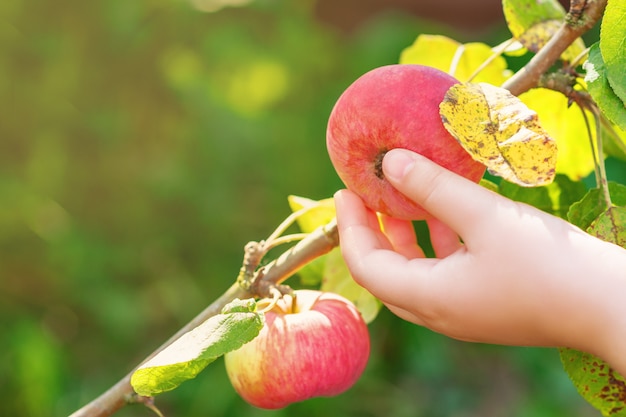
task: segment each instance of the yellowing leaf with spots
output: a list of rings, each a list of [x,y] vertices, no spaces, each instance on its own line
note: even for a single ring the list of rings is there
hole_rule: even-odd
[[[536,53],[556,34],[565,19],[566,13],[564,9],[558,0],[503,0],[503,12],[508,26],[514,38],[518,40],[525,47],[532,52]],[[585,45],[583,40],[579,38],[573,42],[561,56],[562,60],[571,61],[585,50]]]
[[[566,174],[570,179],[578,181],[590,174],[594,169],[594,160],[586,125],[581,109],[576,105],[568,105],[568,97],[558,92],[543,88],[536,88],[519,95],[520,100],[527,106],[537,112],[539,118],[542,122],[542,126],[556,142],[559,151],[556,172]],[[586,111],[592,132],[595,128],[593,116]]]
[[[466,83],[456,85],[449,89],[440,107],[440,113],[445,127],[476,160],[484,164],[491,173],[521,186],[539,186],[551,183],[555,175],[556,158],[557,150],[556,143],[540,126],[537,114],[527,107],[507,90],[484,83],[475,84]]]

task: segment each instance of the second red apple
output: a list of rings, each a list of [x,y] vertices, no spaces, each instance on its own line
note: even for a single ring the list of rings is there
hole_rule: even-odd
[[[320,396],[335,396],[349,389],[360,377],[368,361],[370,349],[368,329],[359,312],[351,302],[337,294],[310,290],[296,290],[295,297],[285,296],[269,311],[265,313],[265,325],[258,336],[237,350],[226,354],[225,361],[227,373],[234,388],[247,402],[259,408],[270,409],[282,408],[292,403]]]

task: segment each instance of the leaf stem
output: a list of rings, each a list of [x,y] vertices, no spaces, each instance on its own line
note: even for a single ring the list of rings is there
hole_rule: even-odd
[[[268,251],[280,245],[304,239],[308,234],[306,233],[295,233],[276,238],[271,241],[267,241],[265,248]]]
[[[465,46],[461,44],[457,47],[457,48],[451,62],[448,72],[449,75],[453,76],[456,72],[459,63],[462,56],[465,52]]]
[[[603,158],[601,151],[598,147],[599,140],[594,140],[594,135],[591,129],[590,123],[586,113],[585,108],[579,105],[585,125],[587,131],[587,135],[589,139],[589,143],[591,150],[592,154],[592,158],[594,162],[594,166],[595,178],[597,187],[601,189],[603,188],[602,175],[602,171],[601,166],[603,166],[602,158]]]
[[[315,206],[306,206],[290,214],[274,231],[266,240],[269,245],[280,236],[301,216],[314,207]]]
[[[484,61],[470,76],[465,82],[471,82],[480,72],[494,60],[503,54],[508,47],[515,42],[514,37],[503,42],[492,49],[494,51],[491,56]]]
[[[608,185],[608,177],[606,172],[606,168],[604,160],[603,145],[603,137],[601,119],[597,107],[592,108],[592,114],[594,115],[596,145],[599,161],[598,159],[599,182],[598,187],[600,187],[602,191],[604,199],[608,207],[612,207],[612,203]]]

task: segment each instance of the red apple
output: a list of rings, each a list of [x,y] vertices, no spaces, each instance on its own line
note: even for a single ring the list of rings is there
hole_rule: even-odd
[[[352,386],[362,374],[368,360],[370,348],[368,329],[359,312],[351,302],[337,294],[310,290],[296,290],[294,298],[285,295],[272,310],[265,313],[265,325],[257,337],[237,350],[225,355],[226,371],[233,386],[243,399],[257,407],[267,409],[282,408],[291,403],[302,401],[313,397],[338,395]]]
[[[386,152],[395,148],[404,148],[417,152],[442,166],[478,183],[486,168],[474,160],[444,128],[439,112],[439,107],[448,89],[459,81],[438,69],[419,65],[398,64],[379,67],[364,74],[345,90],[336,103],[329,118],[327,130],[327,147],[330,158],[339,176],[347,187],[359,195],[367,206],[374,210],[397,218],[411,220],[423,220],[430,216],[427,212],[391,186],[382,173],[382,161]]]

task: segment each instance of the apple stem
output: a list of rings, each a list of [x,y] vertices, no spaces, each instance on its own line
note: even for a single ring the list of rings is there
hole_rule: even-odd
[[[291,312],[292,314],[297,312],[298,308],[297,307],[297,295],[298,294],[294,293],[292,294],[291,295],[292,300],[291,305]]]
[[[264,314],[269,311],[273,309],[276,305],[278,301],[282,298],[283,294],[282,293],[274,284],[269,287],[269,291],[272,296],[272,299],[266,301],[267,305],[259,310],[258,311],[259,313]]]

